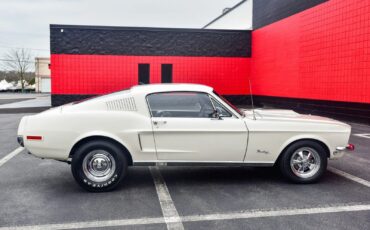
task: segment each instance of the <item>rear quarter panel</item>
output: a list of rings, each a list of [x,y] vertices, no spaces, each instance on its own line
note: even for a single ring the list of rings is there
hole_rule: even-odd
[[[86,137],[93,136],[103,136],[111,138],[119,142],[127,148],[131,154],[133,159],[156,159],[154,141],[152,137],[152,131],[150,119],[146,116],[135,112],[113,111],[92,111],[88,112],[67,112],[56,114],[40,114],[28,117],[27,122],[27,127],[23,132],[23,136],[32,135],[39,135],[43,137],[42,141],[37,141],[25,140],[25,147],[33,154],[40,157],[62,160],[67,160],[72,147],[80,140]],[[143,152],[139,142],[139,135],[141,134],[142,141],[145,145],[146,152]]]

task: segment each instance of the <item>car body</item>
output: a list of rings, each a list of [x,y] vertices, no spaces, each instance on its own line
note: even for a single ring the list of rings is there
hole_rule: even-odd
[[[215,92],[211,87],[194,84],[154,84],[150,85],[135,86],[130,89],[50,109],[39,114],[23,117],[19,125],[18,134],[18,140],[30,153],[38,157],[54,159],[73,163],[75,152],[88,142],[104,141],[109,142],[118,147],[124,156],[127,165],[195,165],[199,164],[230,165],[272,166],[278,161],[289,146],[300,141],[308,141],[321,146],[319,151],[311,146],[316,152],[325,152],[325,157],[330,159],[339,158],[349,149],[348,142],[351,130],[350,126],[338,121],[317,116],[299,114],[289,110],[238,110]],[[106,158],[92,157],[89,167],[94,168],[99,171],[96,167],[105,168],[110,161]],[[305,158],[297,156],[300,160]]]

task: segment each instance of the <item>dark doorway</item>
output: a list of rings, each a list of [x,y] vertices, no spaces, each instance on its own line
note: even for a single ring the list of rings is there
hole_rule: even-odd
[[[148,64],[138,64],[138,83],[141,84],[149,84],[150,82],[150,65]]]
[[[162,64],[161,69],[161,82],[164,83],[172,83],[172,71],[173,67],[172,64]]]

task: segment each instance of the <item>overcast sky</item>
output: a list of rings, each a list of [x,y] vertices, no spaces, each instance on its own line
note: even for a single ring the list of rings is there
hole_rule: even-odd
[[[5,52],[11,47],[19,47],[32,48],[32,51],[35,56],[49,56],[49,24],[101,25],[118,26],[136,26],[159,27],[200,28],[216,17],[221,14],[223,9],[227,7],[232,7],[241,0],[0,0],[0,58],[3,57]]]

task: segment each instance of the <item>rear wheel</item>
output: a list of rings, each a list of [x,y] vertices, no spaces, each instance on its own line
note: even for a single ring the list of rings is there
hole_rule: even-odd
[[[312,141],[298,141],[287,148],[282,154],[283,154],[280,160],[280,169],[283,175],[288,179],[296,183],[313,183],[319,180],[323,175],[327,167],[327,156],[325,150],[319,143]]]
[[[117,187],[127,173],[127,160],[124,154],[119,147],[112,143],[105,141],[92,141],[83,145],[77,149],[73,156],[71,166],[73,176],[79,185],[86,190],[94,192],[100,192],[109,191]]]

